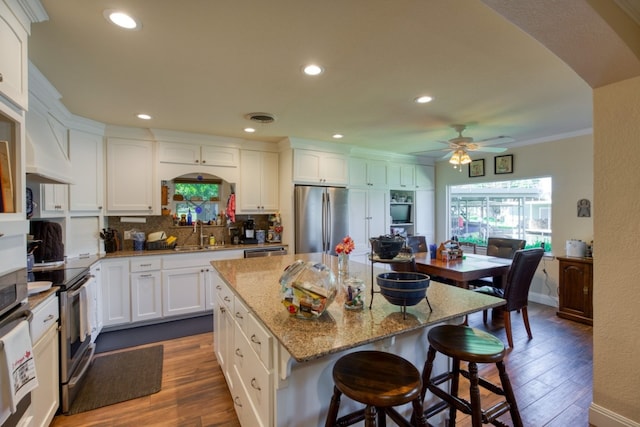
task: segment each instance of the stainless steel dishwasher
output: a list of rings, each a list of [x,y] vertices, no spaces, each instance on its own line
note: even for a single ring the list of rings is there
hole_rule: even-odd
[[[284,247],[264,247],[262,248],[258,248],[248,249],[244,250],[244,258],[262,257],[273,256],[286,255],[288,250]]]

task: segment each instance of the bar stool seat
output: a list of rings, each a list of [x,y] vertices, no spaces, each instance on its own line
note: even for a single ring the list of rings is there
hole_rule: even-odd
[[[483,331],[462,325],[441,325],[431,329],[428,334],[429,348],[422,376],[422,399],[424,399],[427,389],[442,400],[426,409],[423,413],[427,419],[449,407],[449,426],[455,426],[456,410],[472,416],[472,426],[477,427],[483,424],[506,425],[496,419],[509,411],[514,427],[522,426],[522,422],[512,388],[503,361],[506,351],[504,344],[496,337]],[[499,373],[501,387],[493,384],[478,376],[477,363],[495,363]],[[436,351],[452,358],[452,371],[431,378],[431,375]],[[488,409],[481,409],[479,386],[492,392],[506,398]],[[461,374],[470,381],[470,401],[458,397],[459,378]],[[449,394],[438,386],[451,380]],[[468,370],[460,369],[460,361],[468,361]]]
[[[411,402],[413,409],[413,415],[417,420],[415,425],[422,426],[428,426],[427,422],[422,413],[421,389],[422,385],[420,373],[415,366],[403,358],[393,354],[379,351],[360,351],[345,355],[336,362],[333,368],[334,391],[326,420],[326,426],[347,426],[363,420],[366,427],[376,426],[376,417],[378,426],[386,426],[386,414],[401,427],[413,425],[401,415],[393,407]],[[348,414],[337,419],[341,394],[366,405],[364,409]]]

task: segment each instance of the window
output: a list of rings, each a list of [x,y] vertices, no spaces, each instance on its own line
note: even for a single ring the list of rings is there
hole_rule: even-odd
[[[552,201],[551,196],[552,178],[541,178],[449,186],[449,204],[450,210],[448,235],[457,236],[460,241],[469,241],[485,247],[488,237],[500,237],[525,239],[527,243],[526,247],[540,247],[543,242],[546,251],[551,251],[551,211]]]
[[[191,212],[192,221],[200,220],[205,223],[211,220],[215,220],[218,214],[219,210],[218,202],[220,201],[220,181],[209,181],[180,179],[174,181],[175,188],[174,193],[178,195],[182,195],[184,200],[175,202],[174,212],[176,212],[178,219],[183,215],[187,216]]]

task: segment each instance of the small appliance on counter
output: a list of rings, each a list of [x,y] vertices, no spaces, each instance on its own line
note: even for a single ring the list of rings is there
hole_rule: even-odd
[[[580,240],[575,239],[571,239],[566,241],[566,256],[571,257],[586,257],[586,243]]]
[[[241,238],[241,243],[246,244],[256,244],[259,242],[255,236],[255,225],[253,219],[247,219],[243,224],[243,230]]]

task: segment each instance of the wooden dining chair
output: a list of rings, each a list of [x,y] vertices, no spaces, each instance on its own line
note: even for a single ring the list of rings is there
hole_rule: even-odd
[[[494,309],[503,312],[503,319],[509,346],[513,349],[513,342],[510,313],[517,310],[521,312],[524,323],[529,339],[533,339],[528,318],[528,296],[531,283],[537,268],[544,253],[544,249],[538,248],[532,249],[524,249],[516,251],[509,271],[504,289],[499,289],[492,286],[485,286],[475,289],[474,291],[502,298],[506,300],[506,305]],[[483,310],[483,321],[487,323],[487,310]]]
[[[470,252],[474,254],[478,253],[477,252],[477,245],[474,243],[470,242],[458,241],[459,245],[463,251],[464,252]]]
[[[512,259],[517,251],[525,248],[526,240],[506,238],[489,237],[487,242],[486,255],[489,256],[493,256],[501,258]],[[478,288],[484,286],[494,286],[492,277],[488,277],[474,280],[469,283],[470,288]]]

